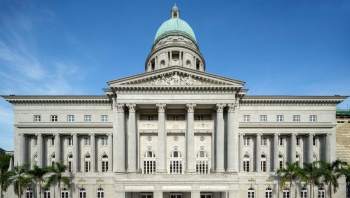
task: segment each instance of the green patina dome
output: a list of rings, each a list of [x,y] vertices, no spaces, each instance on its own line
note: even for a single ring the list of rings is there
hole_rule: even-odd
[[[196,40],[195,35],[192,29],[188,24],[188,23],[184,21],[179,18],[171,18],[163,23],[159,28],[157,32],[155,37],[155,41],[163,35],[174,33],[178,33],[186,35],[193,39],[196,43]]]

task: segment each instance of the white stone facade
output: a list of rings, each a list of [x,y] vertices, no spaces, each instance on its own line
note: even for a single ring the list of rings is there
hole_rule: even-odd
[[[178,34],[167,36],[156,41],[146,61],[145,73],[108,82],[109,88],[105,89],[106,96],[3,96],[5,100],[13,104],[15,117],[14,164],[21,164],[27,162],[41,166],[49,166],[52,162],[60,160],[70,168],[66,175],[72,177],[73,187],[68,191],[69,197],[78,197],[86,192],[87,197],[98,197],[102,192],[106,198],[159,198],[163,197],[176,198],[193,198],[250,197],[266,197],[266,193],[271,191],[272,197],[283,197],[283,190],[274,171],[284,165],[286,161],[303,163],[323,159],[331,161],[336,159],[336,122],[335,115],[336,105],[346,98],[341,96],[246,96],[248,90],[242,89],[244,82],[211,74],[205,72],[205,62],[196,43],[185,35]],[[341,185],[334,197],[345,197],[345,185]],[[297,187],[295,197],[301,197]],[[189,65],[184,64],[187,60],[191,61]],[[49,191],[54,195],[54,187]],[[294,186],[304,186],[298,183]]]

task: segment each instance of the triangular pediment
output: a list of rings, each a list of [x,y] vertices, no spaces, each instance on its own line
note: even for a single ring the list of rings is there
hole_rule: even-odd
[[[224,86],[241,88],[245,83],[245,82],[232,79],[216,75],[183,67],[175,66],[149,72],[115,80],[107,82],[110,87],[155,87],[159,86],[166,87],[176,87],[180,86],[185,87],[201,86],[205,86],[212,87],[210,86],[219,87]]]

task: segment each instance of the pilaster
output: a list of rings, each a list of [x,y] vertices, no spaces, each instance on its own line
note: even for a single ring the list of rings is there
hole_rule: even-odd
[[[91,143],[90,145],[91,165],[91,170],[92,172],[96,172],[96,147],[95,138],[95,134],[91,133],[92,134],[88,134],[90,135],[90,139]]]
[[[136,172],[136,150],[137,146],[136,137],[136,114],[135,116],[136,108],[136,104],[127,104],[127,106],[129,110],[129,119],[128,138],[128,146],[127,144],[128,150],[128,172]]]
[[[243,150],[244,146],[244,133],[240,133],[239,135],[240,139],[239,143],[240,147],[239,151],[240,155],[239,158],[239,162],[240,172],[243,172],[244,171],[243,166],[244,148]]]
[[[256,134],[256,153],[255,160],[256,158],[255,163],[256,161],[255,167],[256,172],[261,172],[261,164],[260,166],[261,162],[261,138],[262,134],[261,133],[257,133],[259,134]]]
[[[113,137],[112,133],[108,133],[110,134],[107,134],[108,138],[108,172],[112,172],[113,162]]]
[[[296,133],[292,133],[294,134],[291,134],[291,146],[290,155],[291,163],[294,163],[296,160],[296,138],[297,134]]]
[[[38,150],[37,155],[37,166],[42,167],[43,165],[43,141],[42,136],[39,132],[39,134],[36,134],[37,138],[37,146]]]
[[[234,125],[235,122],[234,117],[236,105],[234,104],[228,104],[228,109],[227,128],[227,172],[238,172],[239,168],[238,169],[239,153],[238,144],[239,146],[238,139],[237,130],[235,130]]]
[[[78,136],[75,132],[73,135],[72,133],[73,141],[73,149],[74,147],[73,152],[73,171],[77,172],[81,169],[79,169],[79,165],[80,159],[79,161],[80,156],[79,158],[79,152],[80,154],[79,149]]]
[[[125,135],[125,119],[124,104],[122,104],[118,103],[117,105],[116,103],[118,121],[117,132],[117,146],[116,144],[117,149],[116,150],[117,156],[115,160],[116,164],[116,172],[120,172],[124,173],[125,171],[125,140],[126,142]]]
[[[274,171],[278,171],[276,170],[279,169],[279,147],[278,143],[279,137],[279,133],[275,133],[274,136],[273,154],[274,164]]]

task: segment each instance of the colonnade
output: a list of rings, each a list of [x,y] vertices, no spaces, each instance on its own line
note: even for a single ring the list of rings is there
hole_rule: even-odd
[[[54,135],[54,149],[55,161],[60,161],[64,163],[65,159],[62,154],[62,143],[61,136],[67,136],[69,135],[56,133],[54,134],[43,134],[39,133],[35,134],[37,143],[37,165],[40,167],[46,166],[44,158],[44,154],[47,154],[44,144],[43,140],[43,136],[49,135],[50,136]],[[72,150],[71,154],[73,155],[73,164],[72,171],[77,171],[77,172],[81,171],[80,166],[81,166],[79,158],[82,154],[79,148],[78,136],[87,134],[80,134],[74,133],[70,135],[72,138]],[[89,153],[91,161],[91,172],[102,171],[98,170],[96,163],[97,159],[96,150],[97,145],[96,142],[96,134],[90,132],[90,146]],[[19,163],[22,164],[26,162],[28,151],[27,153],[27,148],[26,144],[27,140],[27,136],[33,134],[25,134],[21,133],[19,137],[20,139],[20,150]],[[112,172],[113,144],[113,136],[110,132],[108,135],[107,133],[108,150],[107,154],[108,158],[108,163],[109,165],[108,172]],[[64,153],[67,155],[68,153]]]
[[[275,171],[280,168],[279,161],[280,150],[279,149],[279,143],[280,133],[273,133],[273,140],[271,145],[273,150],[272,154],[273,156],[271,161],[273,169]],[[256,134],[249,134],[249,136],[256,135],[255,143],[254,148],[255,146],[255,153],[253,162],[255,162],[255,172],[261,172],[261,157],[262,153],[261,144],[261,138],[263,135],[261,132]],[[307,137],[305,142],[306,144],[306,158],[303,162],[309,163],[314,161],[314,143],[315,133],[311,133],[306,135],[302,134],[300,136]],[[290,135],[290,148],[285,150],[289,151],[287,154],[289,159],[285,160],[291,162],[296,162],[296,158],[297,150],[296,152],[297,140],[297,136],[300,135],[296,133],[286,134],[284,132],[283,136]],[[332,133],[324,134],[326,138],[325,145],[322,145],[321,149],[324,154],[325,160],[330,161],[331,159],[330,152],[331,154],[331,139]],[[241,133],[239,134],[240,144],[240,161],[242,162],[245,154],[244,143],[244,136],[247,134]],[[243,171],[243,164],[241,163],[240,167],[240,171]],[[265,135],[271,136],[271,134],[267,134]],[[305,152],[304,147],[302,150]]]
[[[136,147],[137,143],[136,132],[136,117],[135,110],[137,106],[136,104],[126,104],[115,103],[115,112],[117,124],[115,125],[117,137],[115,146],[113,169],[114,172],[134,172],[137,168],[137,152]],[[234,126],[235,120],[235,104],[215,104],[216,118],[215,124],[216,128],[216,142],[215,147],[216,153],[215,172],[225,172],[225,154],[227,154],[228,163],[226,172],[238,172],[239,168],[238,157],[239,152],[238,143],[238,125]],[[186,104],[186,127],[186,173],[195,173],[194,132],[194,116],[196,104],[189,103],[191,104]],[[156,173],[166,173],[166,138],[167,136],[165,128],[166,113],[166,104],[156,104],[158,112],[158,163]],[[229,141],[234,143],[227,145],[227,150],[231,152],[225,152],[225,132],[223,110],[227,107],[228,120],[227,121],[228,125],[227,130],[229,131],[228,136]],[[130,122],[127,133],[129,138],[126,139],[125,114],[126,107],[129,112],[129,122]],[[125,158],[127,152],[128,158]],[[124,143],[128,140],[127,145]]]

